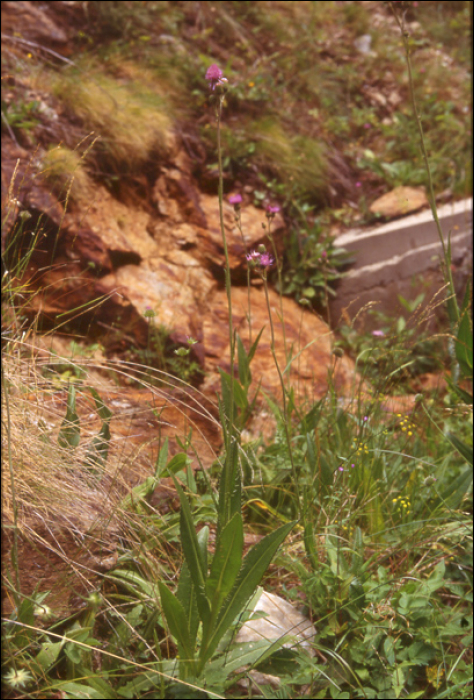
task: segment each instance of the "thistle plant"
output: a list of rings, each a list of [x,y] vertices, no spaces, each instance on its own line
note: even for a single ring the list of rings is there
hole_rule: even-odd
[[[258,586],[277,549],[294,526],[294,522],[287,523],[265,537],[243,557],[243,524],[241,498],[242,486],[240,459],[240,435],[237,423],[238,410],[248,406],[247,393],[251,377],[250,364],[258,343],[259,335],[247,354],[238,336],[239,360],[239,381],[234,376],[234,365],[236,340],[233,327],[230,267],[223,215],[223,176],[220,129],[227,82],[220,68],[214,64],[207,69],[206,78],[216,103],[217,141],[219,172],[218,190],[220,222],[225,260],[225,273],[229,318],[230,374],[220,370],[222,395],[218,401],[223,432],[225,453],[220,478],[215,553],[210,560],[207,546],[209,534],[207,526],[196,532],[190,507],[182,488],[173,475],[181,505],[180,528],[184,560],[176,595],[163,582],[159,583],[163,611],[171,633],[176,638],[180,660],[179,675],[182,680],[198,679],[208,667],[219,646],[237,618],[241,615]],[[247,660],[253,663],[272,652],[279,647],[268,643],[261,646]],[[274,260],[267,252],[249,254],[264,271]],[[226,654],[226,666],[232,659]],[[236,654],[239,661],[242,654],[240,650]]]

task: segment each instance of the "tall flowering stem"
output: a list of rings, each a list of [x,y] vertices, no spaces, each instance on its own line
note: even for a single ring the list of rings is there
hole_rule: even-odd
[[[227,242],[225,232],[223,210],[223,174],[222,161],[221,138],[221,122],[222,104],[224,97],[222,94],[219,98],[217,110],[217,133],[218,165],[219,176],[218,187],[219,211],[220,226],[226,263],[225,266],[225,271],[226,289],[229,313],[229,331],[230,357],[231,377],[233,374],[234,350],[233,324],[231,286],[230,263]]]
[[[287,350],[286,330],[283,320],[283,304],[282,300],[283,292],[282,275],[281,277],[282,266],[278,256],[278,254],[271,230],[271,223],[276,213],[280,212],[280,207],[277,205],[267,205],[266,210],[266,215],[268,222],[268,231],[267,236],[271,244],[277,265],[278,284],[279,288],[280,310],[283,333],[283,339],[286,361],[288,362],[289,358]]]
[[[425,145],[423,129],[421,119],[416,104],[414,86],[410,57],[409,34],[406,29],[404,15],[400,18],[399,12],[394,7],[395,3],[391,2],[391,8],[400,30],[404,47],[408,71],[410,90],[412,105],[420,139],[420,143],[428,181],[430,206],[435,223],[442,248],[445,263],[443,269],[446,284],[448,285],[450,295],[447,301],[449,316],[452,325],[459,322],[459,310],[456,300],[455,290],[450,265],[450,249],[447,250],[437,212],[436,203],[428,157]]]
[[[286,390],[285,384],[282,372],[277,359],[275,349],[275,337],[273,321],[268,291],[267,274],[266,268],[262,273],[262,277],[264,284],[264,288],[269,317],[271,337],[271,352],[278,374],[282,390],[283,416],[284,426],[291,466],[293,481],[297,500],[298,510],[300,510],[300,494],[298,482],[298,476],[292,452],[290,428],[290,421],[288,413]],[[280,321],[284,325],[283,316]]]
[[[223,422],[226,453],[224,466],[220,481],[219,497],[218,537],[236,511],[240,512],[241,504],[241,485],[238,458],[238,437],[237,430],[234,424],[235,413],[234,394],[234,372],[235,344],[233,328],[230,263],[224,223],[223,206],[223,176],[221,134],[221,128],[222,108],[226,90],[225,84],[226,80],[223,76],[222,71],[214,64],[208,70],[206,74],[211,90],[215,90],[218,102],[216,111],[217,131],[218,170],[219,174],[218,187],[219,213],[220,224],[225,260],[225,277],[229,319],[230,375],[228,390],[228,401],[223,400],[223,409],[226,414]],[[221,375],[224,384],[227,380]]]
[[[247,283],[248,311],[247,316],[249,331],[249,340],[251,346],[252,344],[252,333],[251,310],[251,295],[250,291],[251,277],[251,268],[249,263],[251,259],[248,254],[246,243],[242,228],[241,215],[241,208],[242,198],[240,194],[236,195],[231,195],[228,199],[229,203],[234,204],[235,222],[240,232],[244,248],[246,253],[247,265]]]

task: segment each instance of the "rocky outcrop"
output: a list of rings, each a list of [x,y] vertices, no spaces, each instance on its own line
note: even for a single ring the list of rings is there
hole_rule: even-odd
[[[189,336],[199,342],[192,347],[192,358],[200,363],[205,378],[202,388],[214,398],[219,386],[218,367],[230,371],[227,297],[224,282],[225,259],[220,229],[218,198],[200,191],[191,174],[191,162],[182,152],[173,167],[163,168],[152,189],[153,207],[127,205],[113,197],[103,186],[88,182],[87,198],[71,204],[66,212],[35,171],[26,176],[27,169],[21,157],[16,181],[24,184],[5,197],[14,199],[16,215],[23,210],[31,215],[24,226],[22,239],[30,240],[36,226],[40,226],[37,243],[21,280],[36,292],[30,295],[27,311],[38,318],[40,328],[53,328],[59,317],[68,323],[66,330],[102,342],[110,358],[119,358],[126,347],[146,348],[151,326],[164,326],[175,344],[187,346]],[[248,294],[246,252],[263,243],[271,250],[268,238],[268,223],[264,211],[244,201],[239,222],[232,206],[224,202],[224,219],[233,285],[234,326],[246,345],[264,328],[253,366],[264,390],[276,397],[281,396],[280,380],[270,350],[270,319],[262,278],[253,271]],[[280,300],[274,289],[269,289],[268,297],[274,328],[275,353],[282,370],[292,361],[285,374],[286,380],[297,383],[301,397],[320,398],[327,389],[327,369],[333,365],[330,329],[319,318],[287,298]],[[352,364],[344,358],[338,364],[335,378],[340,389],[348,388],[353,377]],[[271,223],[274,242],[281,251],[285,233],[284,221],[278,214]],[[6,179],[18,152],[7,157]],[[14,228],[12,215],[10,237]]]

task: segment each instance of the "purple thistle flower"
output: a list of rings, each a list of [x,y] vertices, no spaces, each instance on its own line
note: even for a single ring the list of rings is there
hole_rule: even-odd
[[[223,78],[223,71],[215,64],[213,64],[207,69],[205,77],[209,82],[209,86],[213,92],[214,88],[215,90],[216,85],[222,84],[223,82],[227,82],[227,79]]]
[[[274,259],[269,253],[265,252],[260,255],[260,257],[259,264],[263,267],[268,267],[274,264]]]
[[[234,195],[230,195],[228,198],[229,203],[234,205],[241,204],[242,202],[242,196],[239,194],[232,194]]]
[[[372,331],[372,336],[377,337],[384,337],[385,335],[384,331],[382,330],[376,330]]]
[[[279,212],[280,211],[280,207],[277,205],[267,205],[266,208],[267,213],[271,215],[273,215]]]
[[[247,254],[246,255],[246,260],[249,262],[257,262],[260,257],[260,253],[254,250]]]

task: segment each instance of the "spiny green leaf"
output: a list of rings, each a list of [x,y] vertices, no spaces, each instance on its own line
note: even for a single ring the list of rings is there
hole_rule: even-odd
[[[206,586],[207,597],[211,601],[212,615],[216,617],[222,602],[232,588],[241,567],[243,547],[243,529],[241,512],[235,514],[220,533]]]

